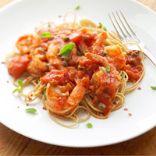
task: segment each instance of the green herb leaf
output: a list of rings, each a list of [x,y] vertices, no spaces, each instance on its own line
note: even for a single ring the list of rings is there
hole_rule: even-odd
[[[93,127],[92,123],[87,123],[86,126],[88,128],[93,128]]]
[[[44,87],[43,90],[43,94],[46,99],[46,91],[47,87]]]
[[[70,43],[68,44],[63,47],[62,47],[60,51],[61,55],[68,55],[73,49],[75,45],[74,43]]]
[[[112,68],[108,65],[107,67],[106,65],[106,72],[109,73],[110,73],[111,69]]]
[[[34,108],[27,108],[26,111],[28,113],[34,114],[38,111]]]
[[[107,31],[107,29],[100,21],[99,24],[98,28],[99,26],[99,28],[105,30],[103,31]]]
[[[107,29],[104,25],[103,27],[104,31],[107,31]]]
[[[19,86],[23,86],[23,80],[19,79],[17,82]]]
[[[99,28],[101,28],[102,30],[103,26],[103,25],[100,21],[99,24]]]
[[[123,80],[125,77],[125,75],[123,71],[122,72],[121,70],[120,75]]]
[[[23,85],[23,80],[19,80],[17,81],[17,85],[16,89],[14,89],[12,93],[13,93],[20,92],[18,93],[22,92],[24,84]]]
[[[46,39],[52,38],[52,34],[49,32],[44,32],[41,34],[39,35],[43,38],[47,38]]]
[[[127,81],[128,80],[128,76],[126,72],[124,71],[120,71],[120,75],[122,79]]]
[[[156,90],[156,86],[151,86],[152,91],[153,90]]]
[[[13,90],[12,93],[20,92],[18,88],[17,88]]]
[[[75,8],[75,10],[80,10],[80,5],[77,5]]]

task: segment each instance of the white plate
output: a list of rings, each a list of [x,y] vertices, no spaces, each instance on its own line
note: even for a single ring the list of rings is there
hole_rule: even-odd
[[[12,95],[13,85],[6,82],[9,78],[7,71],[4,65],[0,64],[0,84],[1,88],[0,99],[0,120],[4,125],[21,134],[30,138],[51,144],[74,147],[90,147],[108,145],[124,141],[135,137],[147,131],[156,125],[156,91],[151,90],[150,85],[156,85],[156,68],[147,60],[145,60],[145,67],[146,73],[144,78],[140,85],[143,90],[137,90],[126,96],[125,108],[126,106],[132,114],[131,118],[123,109],[113,112],[107,120],[100,120],[93,118],[89,120],[93,125],[93,129],[87,129],[84,123],[80,124],[78,128],[70,129],[64,128],[58,125],[50,119],[46,111],[43,110],[41,104],[36,105],[37,109],[39,110],[37,115],[30,115],[25,113],[25,107],[20,99]],[[83,17],[89,18],[97,22],[101,21],[106,24],[108,28],[112,29],[111,24],[108,19],[108,14],[113,10],[122,9],[128,17],[128,18],[135,28],[140,37],[147,45],[152,54],[156,56],[156,14],[150,10],[135,1],[129,0],[82,0],[78,1],[70,0],[23,0],[21,1],[14,2],[8,6],[0,10],[0,61],[3,61],[8,52],[12,51],[16,39],[21,35],[30,32],[42,22],[49,21],[58,21],[58,15],[61,15],[66,12],[73,9],[78,3],[81,7],[79,14]],[[20,106],[20,108],[16,107]]]

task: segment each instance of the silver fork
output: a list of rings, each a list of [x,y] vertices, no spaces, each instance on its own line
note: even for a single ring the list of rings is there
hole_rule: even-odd
[[[117,12],[112,12],[109,16],[109,17],[114,28],[119,37],[124,43],[128,45],[127,43],[133,42],[137,42],[137,43],[144,53],[151,61],[156,67],[156,59],[145,47],[144,43],[139,39],[137,35],[134,31],[131,26],[128,22],[128,21],[124,15],[122,11],[115,11]],[[128,48],[132,48],[130,45]],[[133,50],[135,50],[134,47],[133,46]],[[136,46],[135,48],[137,48],[136,50],[138,50],[138,49]]]

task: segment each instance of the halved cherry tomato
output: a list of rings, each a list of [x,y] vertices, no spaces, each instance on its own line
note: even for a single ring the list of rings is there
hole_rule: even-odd
[[[8,69],[9,74],[15,78],[16,79],[20,77],[26,70],[30,60],[28,55],[25,55],[21,56],[16,56],[12,58],[9,60]]]

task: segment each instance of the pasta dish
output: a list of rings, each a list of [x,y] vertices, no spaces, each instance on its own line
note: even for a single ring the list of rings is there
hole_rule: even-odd
[[[56,119],[61,119],[72,120],[74,124],[88,119],[90,115],[102,119],[108,118],[112,111],[118,110],[123,106],[125,97],[126,94],[136,89],[144,74],[144,68],[142,63],[143,57],[141,50],[129,50],[126,46],[115,33],[107,31],[101,23],[96,24],[89,20],[81,20],[76,23],[64,23],[59,25],[51,24],[40,26],[34,33],[22,36],[16,41],[16,50],[7,60],[8,73],[14,78],[17,88],[16,91],[24,98],[26,102],[33,102],[37,97],[41,99],[45,109]],[[34,87],[31,92],[27,94],[23,93],[24,87],[31,85]],[[81,119],[78,114],[82,111],[88,115],[85,118]],[[20,78],[19,84],[16,83]],[[17,85],[22,84],[22,87]]]

